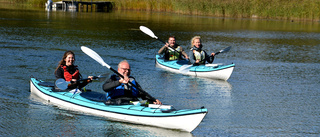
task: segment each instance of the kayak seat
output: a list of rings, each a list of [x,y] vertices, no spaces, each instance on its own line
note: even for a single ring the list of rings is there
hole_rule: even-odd
[[[101,102],[105,102],[107,100],[106,98],[106,94],[100,93],[101,92],[96,92],[90,91],[92,92],[84,92],[80,93],[80,96],[93,101]]]
[[[38,85],[46,87],[54,87],[56,85],[54,83],[50,82],[39,82]]]
[[[129,97],[121,97],[114,99],[110,99],[104,102],[105,105],[131,105],[133,104],[132,101],[138,101],[138,99]]]
[[[189,61],[187,60],[178,60],[176,63],[180,65],[184,65],[188,64],[189,66]]]
[[[120,97],[115,99],[111,99],[107,100],[106,95],[106,94],[98,92],[96,92],[90,91],[92,92],[84,92],[80,93],[80,96],[87,99],[92,100],[90,101],[102,102],[106,105],[132,105],[131,101],[137,101],[137,99],[128,97]]]

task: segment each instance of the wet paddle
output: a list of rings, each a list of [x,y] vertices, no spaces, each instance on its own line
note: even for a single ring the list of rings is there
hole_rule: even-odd
[[[106,63],[104,61],[96,52],[87,47],[83,46],[81,46],[81,50],[93,59],[99,63],[103,66],[105,66],[112,71],[118,75],[119,77],[124,78],[124,76],[122,75]],[[149,97],[153,100],[155,101],[156,99],[150,95],[140,87],[139,87],[135,85],[131,82],[129,80],[129,83],[133,86],[138,89]]]
[[[193,65],[184,65],[179,68],[179,72],[183,74],[188,73],[190,69]],[[229,51],[231,48],[231,46],[228,47],[219,51],[214,54],[217,55],[221,53],[225,53]]]
[[[55,84],[57,87],[58,88],[62,90],[66,90],[68,88],[68,84],[69,84],[71,83],[66,81],[62,78],[58,79],[57,79],[55,83]],[[108,74],[104,74],[97,76],[93,76],[92,80],[93,79],[99,79],[97,80],[102,81],[106,80]],[[86,79],[81,79],[77,81],[84,81],[88,80],[88,78]]]

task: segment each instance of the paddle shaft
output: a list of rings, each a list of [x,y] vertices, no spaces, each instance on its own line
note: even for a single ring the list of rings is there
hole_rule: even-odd
[[[68,81],[68,82],[64,80],[66,79],[61,78],[60,78],[56,80],[55,85],[58,89],[65,90],[71,85],[69,84],[80,83],[80,81],[86,81],[90,79],[88,78],[84,79],[80,79],[76,81]],[[77,84],[76,87],[79,88],[79,84]]]
[[[182,53],[170,47],[167,47],[171,50],[175,50],[173,51],[180,53],[180,54]],[[156,39],[160,41],[165,44],[167,43],[162,40],[158,38]],[[179,46],[178,43],[177,45]]]
[[[81,46],[81,50],[93,59],[99,63],[103,66],[107,67],[109,69],[118,75],[119,77],[124,78],[124,76],[123,76],[119,73],[106,63],[105,63],[101,57],[101,56],[91,49],[87,47],[83,46]],[[141,88],[135,85],[131,82],[129,81],[130,84],[141,91],[142,92],[147,96],[153,100],[154,101],[156,101],[156,99],[154,98]]]
[[[105,79],[105,77],[97,76],[93,76],[92,79]],[[75,82],[85,81],[92,80],[90,78],[86,78],[84,79],[80,79]],[[104,73],[103,75],[105,75]],[[71,82],[72,84],[72,81]]]
[[[138,89],[139,89],[139,91],[143,92],[143,93],[154,101],[156,101],[156,99],[149,94],[140,87],[139,87],[135,85],[131,82],[129,81],[130,84],[134,87]],[[111,67],[109,69],[118,75],[119,77],[124,78],[124,76],[122,75],[117,71]]]
[[[189,71],[189,69],[194,65],[187,65],[183,67],[181,67],[179,68],[179,72],[184,73],[190,72]],[[228,52],[231,48],[231,46],[230,46],[226,48],[221,50],[220,51],[215,53],[215,55],[219,55],[217,54]]]
[[[144,26],[140,26],[140,30],[151,37],[156,39],[165,44],[167,43],[165,42],[164,41],[160,39],[156,36],[155,35],[152,31],[152,30]],[[179,53],[182,53],[170,47],[168,47],[169,49]]]
[[[215,55],[217,55],[221,53],[220,51],[218,52],[216,52]]]
[[[82,79],[76,80],[80,82],[81,81],[86,81],[91,79],[88,78],[84,78],[86,79]],[[100,77],[95,76],[94,75],[92,79],[96,79]]]
[[[215,53],[215,55],[217,55],[221,53],[228,52],[231,48],[231,46],[230,46],[222,50],[220,50],[220,51]]]
[[[98,79],[101,80],[99,79],[105,80],[106,76],[104,76],[108,74],[104,74],[97,76],[93,76],[92,79]],[[86,79],[80,79],[76,81],[85,81],[90,79],[88,78],[84,78]]]

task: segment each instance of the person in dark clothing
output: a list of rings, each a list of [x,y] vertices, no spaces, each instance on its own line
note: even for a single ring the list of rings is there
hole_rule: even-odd
[[[130,71],[131,71],[129,63],[126,60],[122,61],[118,64],[118,71],[122,76],[123,74],[124,78],[120,78],[120,77],[116,75],[112,75],[103,85],[103,90],[108,93],[106,95],[106,100],[122,98],[130,98],[131,101],[136,101],[140,100],[137,98],[140,98],[144,100],[148,100],[150,103],[157,104],[163,104],[157,99],[155,99],[148,94],[143,92],[139,91],[140,85],[138,84],[134,78],[135,77],[130,76]],[[137,87],[139,87],[139,88],[136,88],[129,83],[129,81]]]
[[[210,56],[203,50],[202,49],[201,38],[200,36],[196,36],[192,38],[191,43],[191,48],[189,54],[189,60],[191,64],[196,65],[204,65],[206,62],[211,63],[215,60],[214,59],[215,53],[211,53]]]
[[[56,78],[57,79],[62,78],[66,80],[67,82],[71,81],[72,82],[68,85],[68,89],[73,89],[78,88],[80,89],[85,86],[92,81],[93,76],[88,76],[88,80],[81,83],[77,81],[82,77],[77,67],[77,66],[74,65],[75,59],[75,54],[71,51],[66,51],[63,56],[61,61],[59,63],[54,73]]]
[[[187,59],[189,59],[188,55],[185,52],[182,48],[182,47],[176,44],[176,40],[174,36],[170,36],[168,40],[168,44],[167,42],[158,52],[159,54],[163,54],[164,52],[164,56],[166,60],[177,60],[181,59],[181,54]]]

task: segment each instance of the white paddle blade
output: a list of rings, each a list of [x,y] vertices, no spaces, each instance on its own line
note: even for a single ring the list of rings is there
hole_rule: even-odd
[[[144,26],[141,26],[139,27],[141,31],[153,38],[158,39],[157,35],[156,37],[155,35],[150,29]]]
[[[110,69],[110,66],[104,62],[104,60],[94,51],[87,47],[83,46],[81,46],[81,50],[89,56],[95,60],[103,66],[105,66]]]
[[[55,84],[58,88],[62,90],[66,90],[68,87],[69,82],[66,82],[64,79],[60,78],[56,80]]]
[[[179,70],[180,73],[184,74],[188,73],[190,69],[193,65],[184,65],[180,67]]]

